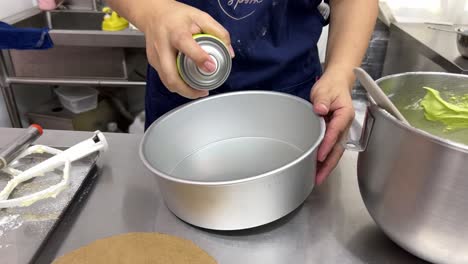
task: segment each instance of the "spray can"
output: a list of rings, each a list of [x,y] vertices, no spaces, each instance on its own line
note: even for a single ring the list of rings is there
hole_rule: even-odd
[[[229,51],[225,44],[219,39],[211,35],[205,34],[197,34],[192,37],[211,57],[216,66],[216,70],[211,73],[206,72],[201,69],[189,58],[179,51],[177,58],[177,66],[179,74],[185,83],[192,88],[200,90],[212,90],[221,86],[227,79],[231,71],[232,61]]]

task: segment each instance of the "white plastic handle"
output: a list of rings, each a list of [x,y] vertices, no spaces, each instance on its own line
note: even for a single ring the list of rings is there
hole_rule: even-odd
[[[399,111],[387,96],[375,82],[368,73],[361,68],[358,67],[353,70],[357,78],[361,83],[366,90],[374,100],[378,106],[384,109],[402,122],[406,124],[406,125],[410,125],[403,115]]]
[[[94,136],[71,147],[64,151],[62,151],[45,146],[41,146],[39,145],[28,148],[16,158],[16,160],[36,152],[44,152],[56,155],[23,172],[9,168],[3,170],[13,175],[13,179],[9,181],[5,187],[0,193],[0,208],[4,208],[22,206],[27,206],[37,201],[51,196],[53,197],[59,194],[69,183],[69,176],[71,163],[88,155],[97,151],[102,152],[107,150],[108,146],[107,141],[104,136],[100,131],[95,131]],[[14,199],[7,200],[13,190],[20,184],[35,177],[43,176],[47,172],[53,170],[65,164],[63,180],[58,184],[36,193]]]

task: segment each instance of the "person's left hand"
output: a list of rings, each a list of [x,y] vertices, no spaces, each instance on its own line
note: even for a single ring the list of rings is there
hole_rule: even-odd
[[[319,148],[317,155],[318,162],[317,165],[317,172],[315,182],[319,186],[328,176],[336,166],[343,155],[344,147],[340,144],[340,140],[345,136],[354,118],[355,113],[352,101],[351,94],[352,78],[347,77],[343,72],[335,73],[325,71],[325,72],[314,86],[311,92],[311,101],[314,107],[314,111],[325,118],[327,125],[325,136]]]

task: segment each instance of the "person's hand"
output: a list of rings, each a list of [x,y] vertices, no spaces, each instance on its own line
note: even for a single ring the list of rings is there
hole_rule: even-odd
[[[198,67],[208,72],[213,72],[216,68],[215,64],[210,57],[196,42],[192,37],[193,34],[201,33],[205,33],[213,35],[221,39],[229,48],[232,56],[234,56],[234,52],[232,48],[229,33],[217,22],[208,14],[200,10],[173,0],[165,0],[164,3],[159,2],[157,6],[148,8],[144,18],[142,31],[145,33],[146,41],[146,50],[149,63],[156,69],[161,80],[166,87],[171,91],[191,99],[207,96],[208,92],[194,89],[188,86],[179,76],[176,64],[176,58],[178,51],[182,52],[196,63]]]
[[[317,156],[318,162],[316,180],[316,184],[319,185],[324,181],[336,166],[343,155],[344,149],[340,142],[341,138],[345,136],[354,118],[355,113],[352,101],[350,88],[352,84],[349,79],[345,75],[325,71],[325,72],[314,86],[311,92],[311,101],[314,107],[314,111],[325,118],[327,125],[325,136],[319,148]]]

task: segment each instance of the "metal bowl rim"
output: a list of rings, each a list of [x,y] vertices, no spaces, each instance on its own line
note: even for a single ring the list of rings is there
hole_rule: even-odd
[[[415,134],[419,135],[437,144],[457,150],[460,150],[468,154],[468,145],[467,145],[450,140],[439,137],[420,129],[407,125],[400,121],[392,115],[385,110],[381,108],[369,97],[372,108],[382,115],[385,119],[389,121],[403,129]],[[465,78],[468,82],[468,77],[467,75],[451,73],[435,72],[408,72],[404,73],[396,74],[385,76],[376,80],[376,83],[379,84],[383,81],[397,77],[412,75],[433,75],[448,76]]]
[[[180,106],[168,112],[152,123],[145,133],[139,147],[139,154],[140,158],[144,164],[150,171],[158,176],[174,182],[193,185],[210,186],[218,186],[238,184],[253,181],[267,177],[288,169],[303,161],[315,151],[321,143],[325,135],[325,129],[326,125],[323,117],[318,115],[313,111],[313,107],[311,103],[299,97],[281,92],[271,91],[238,91],[234,92],[228,92],[196,100]],[[294,160],[276,169],[257,175],[235,180],[223,181],[208,181],[204,182],[200,181],[186,180],[171,176],[153,167],[146,158],[143,152],[143,148],[146,142],[150,130],[155,126],[174,115],[180,110],[192,107],[194,105],[223,97],[227,97],[241,95],[249,95],[247,94],[258,95],[268,95],[279,96],[294,100],[311,109],[312,114],[316,115],[320,123],[320,135],[314,144],[300,156]]]

